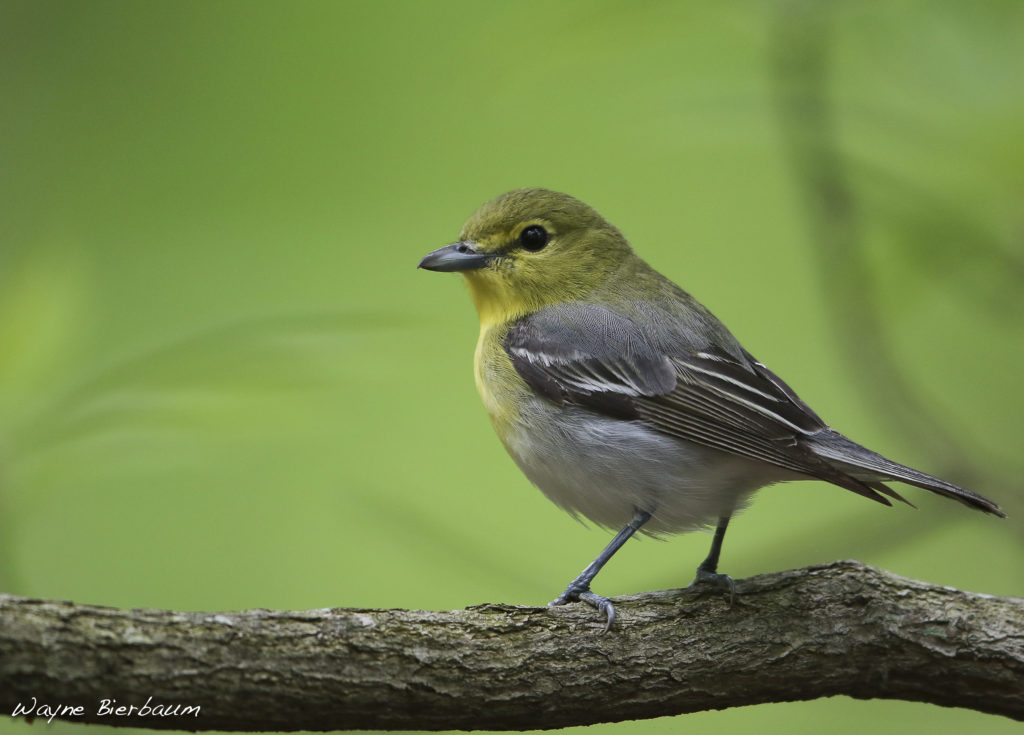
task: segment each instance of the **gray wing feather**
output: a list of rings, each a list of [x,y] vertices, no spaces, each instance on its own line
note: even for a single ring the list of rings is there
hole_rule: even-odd
[[[677,384],[676,373],[670,358],[650,345],[635,323],[614,311],[600,306],[574,304],[545,309],[513,324],[503,344],[517,370],[540,393],[559,402],[573,402],[577,399],[605,394],[615,397],[634,397],[662,395],[671,392]]]
[[[505,338],[504,347],[518,373],[537,392],[556,403],[580,405],[615,418],[642,421],[665,434],[831,482],[888,505],[889,501],[866,484],[838,470],[811,449],[812,437],[828,427],[784,382],[738,347],[733,353],[688,338],[686,331],[672,331],[672,324],[659,325],[662,333],[652,336],[622,313],[599,305],[569,304],[545,308],[514,323]]]
[[[714,342],[682,326],[672,314],[652,313],[647,305],[634,309],[652,329],[642,329],[626,314],[601,306],[578,303],[549,307],[513,323],[503,344],[518,374],[536,391],[554,402],[581,405],[608,416],[641,421],[664,434],[824,480],[889,506],[888,498],[909,502],[881,481],[897,480],[935,492],[986,512],[1004,515],[995,503],[966,489],[888,459],[865,448],[830,429],[788,385],[739,346],[720,323],[712,323],[718,337]],[[701,318],[713,320],[705,311]]]

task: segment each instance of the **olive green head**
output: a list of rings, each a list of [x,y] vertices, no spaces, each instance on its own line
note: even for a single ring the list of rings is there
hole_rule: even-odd
[[[506,193],[482,205],[467,221],[457,242],[428,254],[418,266],[429,270],[462,272],[467,279],[483,324],[501,322],[555,303],[580,298],[601,284],[632,252],[623,235],[588,205],[568,195],[544,189],[521,189]]]

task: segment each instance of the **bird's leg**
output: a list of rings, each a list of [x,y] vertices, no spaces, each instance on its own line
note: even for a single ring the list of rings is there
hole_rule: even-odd
[[[637,510],[632,519],[613,539],[599,555],[570,583],[562,594],[548,605],[560,605],[579,600],[586,602],[605,614],[607,620],[604,632],[609,631],[615,616],[614,607],[608,598],[597,595],[589,590],[592,580],[623,544],[652,517],[650,512]]]
[[[702,582],[710,582],[723,591],[727,591],[733,599],[735,595],[735,582],[729,575],[718,573],[717,569],[723,541],[731,516],[727,515],[720,518],[716,529],[708,556],[697,568],[696,576],[690,587]]]

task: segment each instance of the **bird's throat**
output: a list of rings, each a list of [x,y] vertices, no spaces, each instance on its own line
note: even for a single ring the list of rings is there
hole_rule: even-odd
[[[482,330],[511,321],[540,308],[543,304],[535,304],[516,289],[511,288],[509,283],[498,275],[488,272],[474,271],[465,273],[472,298],[477,310]]]

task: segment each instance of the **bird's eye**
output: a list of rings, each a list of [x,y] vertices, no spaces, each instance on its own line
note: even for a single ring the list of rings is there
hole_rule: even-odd
[[[549,243],[549,235],[545,228],[539,225],[532,225],[525,228],[521,233],[519,237],[520,245],[526,250],[535,252],[544,248]]]

